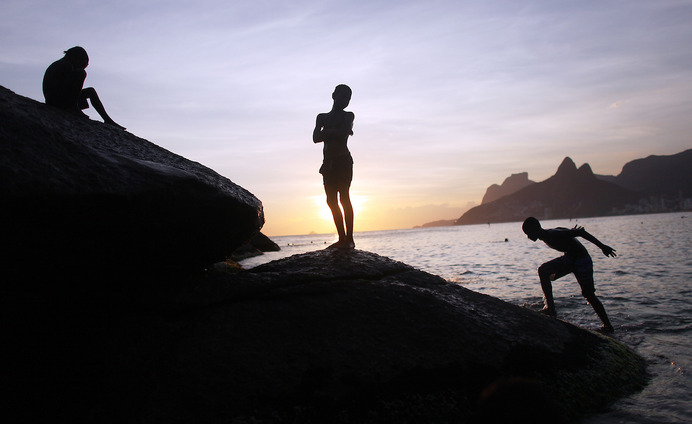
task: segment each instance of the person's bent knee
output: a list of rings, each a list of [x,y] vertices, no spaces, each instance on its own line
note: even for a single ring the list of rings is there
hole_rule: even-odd
[[[82,88],[82,95],[85,97],[90,98],[96,95],[96,90],[92,87]]]
[[[554,273],[550,266],[546,265],[548,264],[544,264],[540,266],[539,265],[538,272],[539,276],[542,277],[550,277],[550,275]]]

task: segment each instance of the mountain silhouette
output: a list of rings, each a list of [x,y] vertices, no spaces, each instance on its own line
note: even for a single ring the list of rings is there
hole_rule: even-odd
[[[692,197],[692,148],[677,154],[665,156],[659,156],[653,155],[643,159],[638,159],[625,164],[620,174],[615,178],[615,182],[624,187],[647,196],[673,196]]]
[[[566,157],[562,162],[553,176],[544,181],[527,186],[514,193],[470,209],[457,220],[456,225],[521,221],[528,216],[534,216],[540,219],[574,218],[617,214],[624,205],[635,202],[639,195],[633,191],[612,182],[605,181],[596,177],[587,163],[577,168],[571,157]]]
[[[513,174],[505,179],[501,185],[494,184],[488,187],[482,200],[481,204],[486,204],[505,196],[513,193],[527,186],[536,183],[528,178],[528,172],[520,172],[522,173]]]

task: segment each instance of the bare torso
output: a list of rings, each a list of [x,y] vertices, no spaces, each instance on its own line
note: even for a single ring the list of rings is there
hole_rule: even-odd
[[[556,250],[560,251],[573,258],[579,258],[589,256],[588,252],[584,246],[575,237],[578,235],[575,231],[564,228],[556,228],[554,229],[546,230],[542,238],[545,243],[550,247]]]
[[[350,154],[347,145],[348,137],[353,134],[352,129],[354,118],[354,113],[341,110],[318,114],[317,118],[316,127],[313,136],[315,142],[324,141],[323,154],[325,159],[327,159]]]

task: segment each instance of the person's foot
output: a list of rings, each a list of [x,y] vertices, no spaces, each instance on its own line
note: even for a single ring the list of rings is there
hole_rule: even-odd
[[[351,250],[355,249],[355,244],[353,240],[345,239],[347,240],[340,240],[327,247],[327,249],[335,249]]]
[[[603,334],[610,334],[614,333],[614,329],[612,325],[605,325],[605,324],[601,327],[600,327],[598,331]]]
[[[326,249],[330,249],[341,248],[342,241],[340,240],[328,246]]]
[[[107,124],[123,130],[127,129],[126,128],[122,126],[111,120],[106,120],[108,121],[103,121]]]
[[[556,311],[553,309],[548,308],[544,308],[539,311],[540,313],[554,318],[555,316],[556,318]]]
[[[345,239],[341,244],[340,248],[345,249],[351,250],[355,249],[355,242],[352,240],[354,239]]]

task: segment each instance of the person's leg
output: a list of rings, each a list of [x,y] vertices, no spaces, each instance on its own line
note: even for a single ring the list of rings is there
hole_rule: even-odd
[[[598,299],[594,293],[584,297],[587,298],[586,299],[592,307],[603,324],[602,329],[605,331],[611,332],[615,330],[614,329],[608,317],[604,307],[600,300]]]
[[[99,114],[101,116],[105,123],[124,129],[123,127],[113,121],[107,113],[96,91],[93,87],[87,87],[82,90],[82,97],[85,99],[89,99],[94,108]]]
[[[355,248],[355,243],[353,238],[354,218],[354,213],[351,201],[348,187],[345,189],[340,191],[340,202],[343,209],[343,212],[345,224],[345,240],[344,247],[351,248]]]
[[[592,263],[590,260],[578,265],[580,265],[575,272],[575,275],[582,291],[582,294],[594,310],[604,326],[601,328],[605,331],[612,332],[613,328],[602,303],[595,295],[595,287],[593,277],[593,268]]]
[[[552,281],[556,280],[568,274],[571,270],[568,260],[563,256],[545,263],[539,267],[538,272],[542,290],[544,295],[545,307],[541,312],[550,316],[556,316],[556,310],[553,297],[551,280]]]
[[[550,263],[545,263],[539,267],[538,271],[540,282],[544,297],[544,308],[540,311],[550,316],[556,316],[556,312],[552,290],[551,277],[551,273],[547,266]]]
[[[352,179],[353,171],[353,162],[349,154],[348,156],[341,156],[333,160],[332,164],[331,171],[325,178],[325,189],[334,190],[334,196],[332,199],[328,191],[328,202],[333,213],[335,222],[339,233],[339,241],[333,246],[345,249],[355,249],[355,243],[353,238],[354,224],[354,213],[349,191]],[[341,213],[343,209],[343,216]]]
[[[332,246],[339,244],[345,240],[346,236],[344,225],[342,212],[339,206],[338,193],[337,189],[331,184],[325,182],[325,188],[326,200],[329,207],[332,213],[333,219],[338,233],[339,241]]]

